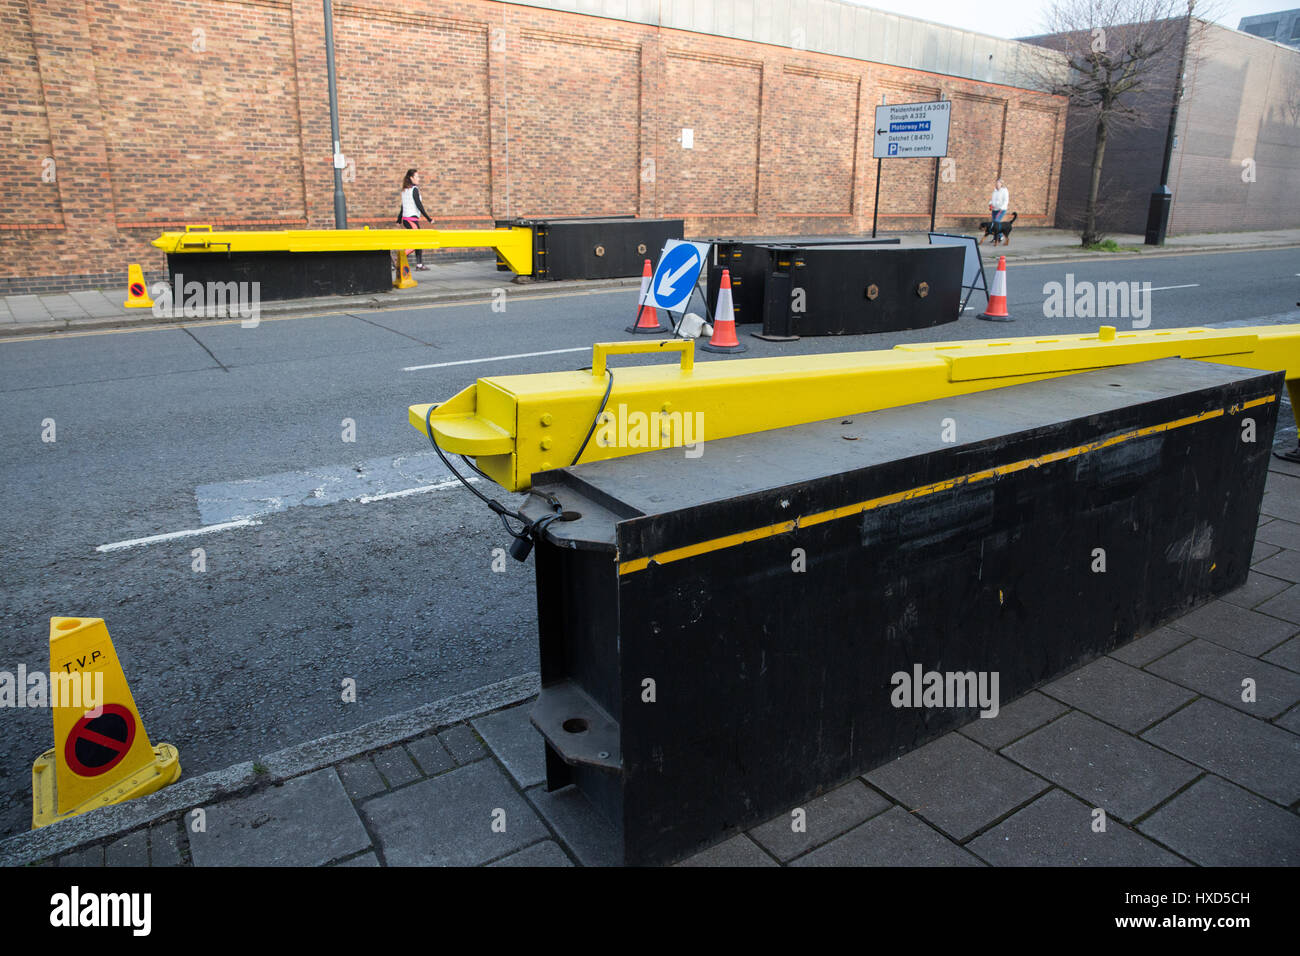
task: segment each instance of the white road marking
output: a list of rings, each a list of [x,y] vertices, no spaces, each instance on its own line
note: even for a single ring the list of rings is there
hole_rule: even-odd
[[[439,483],[370,496],[363,496],[353,500],[363,504],[368,504],[373,502],[409,496],[458,486],[462,483],[457,478]],[[477,483],[480,479],[475,476],[468,476],[465,480],[469,483]]]
[[[98,546],[95,551],[104,553],[234,529],[262,525],[262,521],[246,518],[196,528],[115,542]],[[461,482],[457,478],[443,482],[375,495],[348,499],[363,504],[415,495],[459,486]],[[475,476],[468,476],[465,480],[469,483],[477,483],[480,479]]]
[[[406,367],[401,370],[406,372],[447,367],[533,357],[588,351],[592,346],[584,346],[584,347],[561,349],[524,353],[497,356]]]
[[[241,519],[233,521],[196,528],[115,542],[98,546],[96,552],[110,552],[157,543],[213,533],[237,528],[261,525],[261,521],[249,519]]]

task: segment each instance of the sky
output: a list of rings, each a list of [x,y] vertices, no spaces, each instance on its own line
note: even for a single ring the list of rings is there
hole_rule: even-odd
[[[1042,17],[1048,5],[1047,0],[999,0],[986,4],[975,4],[967,0],[849,0],[860,5],[907,15],[939,23],[1005,38],[1035,35],[1044,32]],[[1292,9],[1300,6],[1300,0],[1212,0],[1217,14],[1209,18],[1222,25],[1235,29],[1241,17]]]

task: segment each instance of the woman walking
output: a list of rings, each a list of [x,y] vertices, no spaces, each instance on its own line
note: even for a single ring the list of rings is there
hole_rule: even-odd
[[[421,200],[419,188],[419,174],[417,169],[412,168],[406,172],[403,182],[401,196],[401,205],[398,220],[406,229],[419,229],[421,214],[431,225],[433,221],[424,208]],[[422,258],[422,250],[415,250],[416,263],[415,268],[422,271],[427,271]],[[409,256],[411,250],[407,250]]]

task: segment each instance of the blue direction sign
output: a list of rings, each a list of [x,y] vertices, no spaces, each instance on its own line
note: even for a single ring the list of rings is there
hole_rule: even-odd
[[[669,311],[679,311],[684,308],[697,283],[702,268],[707,260],[710,244],[686,242],[681,240],[669,240],[665,246],[646,293],[643,304]]]

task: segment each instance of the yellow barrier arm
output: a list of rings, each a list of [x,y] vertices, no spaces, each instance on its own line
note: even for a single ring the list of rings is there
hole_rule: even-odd
[[[1294,406],[1300,407],[1300,325],[1221,330],[1192,328],[1117,333],[1112,327],[1093,334],[910,344],[886,350],[693,363],[693,342],[601,343],[593,347],[592,370],[501,376],[481,379],[435,409],[431,417],[435,437],[443,449],[474,457],[479,468],[509,491],[527,490],[534,473],[571,464],[600,409],[607,382],[602,370],[610,355],[681,349],[680,363],[616,369],[603,417],[580,459],[585,462],[816,421],[1054,377],[1084,370],[1173,357],[1204,360],[1248,368],[1285,371]],[[410,423],[423,433],[429,404],[410,406]]]
[[[494,248],[517,275],[532,275],[533,229],[526,227],[513,227],[487,230],[403,229],[236,231],[213,232],[211,225],[194,225],[181,232],[166,232],[150,243],[170,255],[214,251],[234,253],[287,252],[297,253],[413,249]]]

